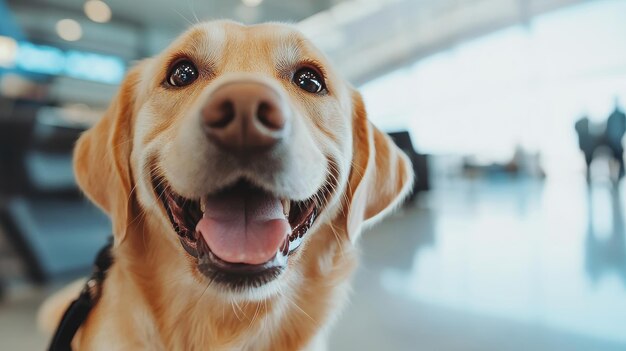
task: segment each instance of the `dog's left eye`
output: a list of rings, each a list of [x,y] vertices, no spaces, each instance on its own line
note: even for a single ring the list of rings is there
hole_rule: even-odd
[[[196,68],[191,61],[187,60],[183,60],[175,64],[171,70],[168,79],[168,83],[173,86],[178,87],[182,87],[190,84],[194,82],[198,77],[198,73]]]
[[[305,67],[300,69],[294,74],[293,81],[297,86],[306,91],[310,93],[320,93],[326,90],[324,80],[321,75],[313,69],[308,67]]]

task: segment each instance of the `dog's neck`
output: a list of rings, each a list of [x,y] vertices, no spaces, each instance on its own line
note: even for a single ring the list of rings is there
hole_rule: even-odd
[[[303,252],[298,259],[303,261],[287,269],[294,270],[298,267],[300,272],[288,271],[286,277],[289,281],[279,293],[260,300],[234,300],[223,293],[219,293],[206,281],[190,273],[191,259],[158,238],[158,229],[144,223],[145,227],[133,234],[129,233],[118,250],[129,251],[117,253],[109,284],[121,285],[125,291],[117,290],[118,296],[104,296],[99,310],[111,308],[136,320],[135,327],[137,332],[150,342],[153,349],[176,350],[250,350],[305,350],[333,318],[347,297],[349,277],[356,264],[355,254],[351,244],[326,225],[317,231],[307,245],[311,247],[310,252],[320,252],[324,254],[314,257]],[[171,263],[153,262],[157,258],[171,257]],[[319,244],[324,248],[312,248]]]

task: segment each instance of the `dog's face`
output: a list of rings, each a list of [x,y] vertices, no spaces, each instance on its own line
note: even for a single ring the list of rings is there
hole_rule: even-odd
[[[335,73],[325,58],[299,32],[285,25],[269,24],[248,27],[230,22],[215,22],[196,26],[183,35],[160,55],[141,63],[129,73],[114,103],[101,121],[81,138],[77,146],[75,168],[79,183],[88,196],[110,214],[113,220],[117,245],[122,245],[126,235],[150,235],[150,239],[169,249],[166,254],[182,259],[160,258],[201,283],[212,282],[211,289],[232,294],[236,292],[271,294],[281,289],[281,285],[300,276],[301,255],[314,257],[324,252],[307,252],[309,242],[331,228],[334,236],[350,245],[356,237],[361,223],[390,207],[406,193],[412,178],[407,161],[390,141],[367,122],[360,96]],[[139,215],[155,229],[147,233],[130,233],[129,226]]]

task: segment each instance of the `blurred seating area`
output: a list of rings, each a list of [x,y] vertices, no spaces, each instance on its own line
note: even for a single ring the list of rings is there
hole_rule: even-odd
[[[4,280],[20,278],[32,283],[39,284],[57,280],[65,281],[89,271],[94,254],[105,241],[110,232],[108,219],[81,195],[73,178],[71,160],[73,146],[83,128],[66,123],[52,123],[46,115],[53,107],[32,101],[3,99],[0,114],[0,216],[0,232],[4,235],[5,250],[12,250],[13,259],[19,262],[25,274],[21,277],[4,270],[0,271]]]

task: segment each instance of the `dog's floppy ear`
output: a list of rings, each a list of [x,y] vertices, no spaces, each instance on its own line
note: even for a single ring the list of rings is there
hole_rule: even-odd
[[[115,238],[115,244],[119,244],[125,236],[132,206],[130,197],[133,182],[131,174],[130,161],[130,155],[132,148],[132,135],[137,85],[140,77],[140,66],[136,66],[128,73],[111,105],[99,121],[79,138],[74,151],[74,171],[78,184],[87,196],[91,200],[106,212],[111,219]]]
[[[353,161],[349,179],[349,207],[347,219],[347,227],[351,240],[355,240],[360,233],[362,224],[367,221],[371,222],[381,218],[403,200],[410,191],[414,176],[410,162],[407,157],[393,142],[389,137],[371,124],[367,119],[364,103],[359,93],[354,90],[353,95]]]

